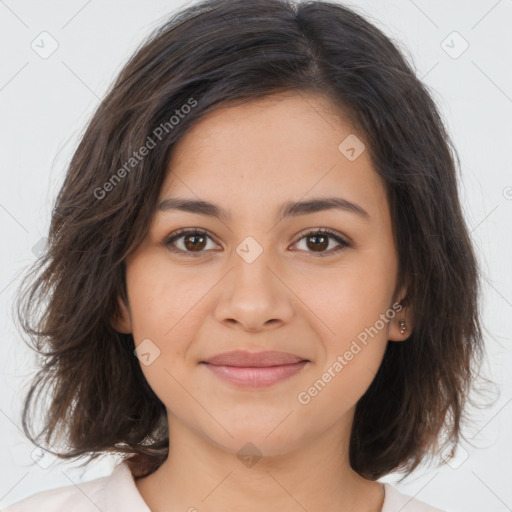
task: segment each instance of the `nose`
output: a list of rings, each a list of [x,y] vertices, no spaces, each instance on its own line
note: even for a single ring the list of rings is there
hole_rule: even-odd
[[[215,316],[218,321],[225,324],[229,327],[237,326],[248,332],[255,332],[273,329],[290,322],[294,314],[294,309],[292,301],[293,292],[287,284],[278,276],[276,271],[262,254],[259,258],[249,264],[241,258],[235,264],[231,271],[220,281],[220,295],[215,308]]]

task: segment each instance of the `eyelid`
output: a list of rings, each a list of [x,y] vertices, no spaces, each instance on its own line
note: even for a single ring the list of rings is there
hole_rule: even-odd
[[[337,231],[329,228],[320,227],[316,228],[309,228],[300,233],[297,237],[296,243],[306,236],[321,233],[328,235],[335,239],[338,238],[344,243],[348,245],[352,243],[348,237]]]
[[[171,234],[164,238],[163,243],[166,247],[172,246],[172,242],[188,234],[199,234],[204,235],[211,239],[218,245],[221,245],[216,242],[214,235],[204,228],[199,228],[191,227],[189,228],[181,228],[171,233]],[[194,255],[194,253],[189,251],[184,251],[177,249],[175,251],[183,254],[187,254]],[[195,255],[199,255],[207,251],[200,251]]]

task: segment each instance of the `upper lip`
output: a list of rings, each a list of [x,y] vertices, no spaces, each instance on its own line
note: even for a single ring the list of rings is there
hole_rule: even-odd
[[[224,366],[251,367],[266,367],[292,364],[306,360],[298,356],[289,353],[274,351],[262,351],[253,353],[241,350],[237,350],[229,352],[222,353],[209,358],[201,362],[215,365]]]

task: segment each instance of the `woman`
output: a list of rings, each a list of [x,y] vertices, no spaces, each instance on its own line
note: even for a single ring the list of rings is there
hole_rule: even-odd
[[[438,511],[377,480],[395,470],[409,475],[426,457],[440,455],[459,441],[466,402],[483,354],[478,307],[478,269],[458,198],[456,170],[448,136],[432,98],[390,39],[359,15],[335,2],[240,1],[210,0],[181,11],[151,35],[127,63],[93,117],[75,153],[53,211],[48,250],[37,266],[37,276],[20,301],[20,322],[46,360],[27,397],[23,418],[24,431],[36,444],[45,433],[46,448],[64,458],[120,453],[124,459],[107,478],[36,494],[6,509],[15,512],[43,507],[47,510],[235,510]],[[43,433],[31,434],[30,404],[51,379],[55,383]],[[35,327],[30,323],[41,297],[49,297],[46,312]],[[60,428],[65,428],[68,450],[59,450],[54,443]]]

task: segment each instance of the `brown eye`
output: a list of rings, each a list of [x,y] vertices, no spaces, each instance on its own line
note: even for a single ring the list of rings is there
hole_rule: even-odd
[[[331,255],[345,249],[351,245],[335,233],[326,229],[320,229],[305,234],[299,241],[306,240],[306,252],[312,252],[321,257]],[[326,250],[331,242],[332,239],[339,245],[327,251]]]
[[[209,233],[201,229],[183,229],[173,234],[164,241],[164,245],[169,248],[172,252],[185,255],[195,256],[199,256],[208,251],[207,247],[209,240],[213,240]],[[321,257],[328,256],[341,251],[350,246],[349,243],[332,231],[325,229],[317,229],[319,230],[311,231],[302,236],[298,243],[306,239],[306,247],[305,251]],[[333,240],[336,244],[334,248],[328,249]]]
[[[329,245],[329,237],[323,234],[314,234],[307,236],[308,242],[308,247],[315,251],[322,251],[326,249]]]
[[[190,254],[194,256],[199,255],[204,252],[207,245],[207,241],[212,239],[207,232],[199,229],[192,230],[181,230],[169,237],[164,243],[172,252]],[[176,244],[176,242],[183,242],[180,244]],[[176,246],[181,244],[181,247]]]
[[[183,236],[184,244],[187,250],[193,250],[197,249],[201,250],[205,246],[205,242],[206,238],[205,235],[199,234],[188,234]]]

